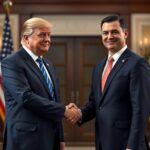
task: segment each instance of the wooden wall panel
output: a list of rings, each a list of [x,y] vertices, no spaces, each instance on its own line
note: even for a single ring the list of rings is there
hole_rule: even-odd
[[[19,4],[26,4],[24,3],[29,4],[38,3],[42,4],[40,3],[48,3],[46,4],[51,3],[58,3],[56,4],[62,3],[60,4],[64,3],[62,4],[67,3],[85,3],[83,4],[92,3],[100,3],[98,4],[105,3],[119,3],[121,4],[128,3],[132,4],[130,3],[142,3],[140,4],[145,3],[150,3],[149,0],[120,0],[122,1],[118,0],[41,0],[43,1],[39,0],[20,0],[22,1],[18,0],[13,0],[14,3]]]
[[[13,7],[11,12],[14,13],[19,13],[20,15],[25,14],[30,14],[37,13],[41,14],[42,13],[47,14],[51,13],[56,14],[61,13],[68,14],[72,13],[73,14],[77,14],[81,13],[84,14],[107,13],[114,13],[127,14],[129,15],[133,13],[150,13],[150,4],[113,4],[37,4],[39,3],[31,4],[15,4],[14,2]],[[1,4],[0,7],[0,13],[4,13],[4,9]]]

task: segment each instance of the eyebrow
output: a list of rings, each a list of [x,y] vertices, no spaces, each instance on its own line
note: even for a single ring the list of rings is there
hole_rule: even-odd
[[[116,31],[120,31],[117,29],[114,29],[110,30],[105,30],[101,32],[109,32]]]

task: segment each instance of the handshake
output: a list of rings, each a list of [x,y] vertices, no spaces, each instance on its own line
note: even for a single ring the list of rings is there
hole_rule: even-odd
[[[80,109],[73,103],[68,104],[70,105],[65,106],[66,109],[65,110],[64,117],[65,115],[66,120],[70,122],[71,124],[75,124],[77,122],[81,119],[82,119],[82,113]]]

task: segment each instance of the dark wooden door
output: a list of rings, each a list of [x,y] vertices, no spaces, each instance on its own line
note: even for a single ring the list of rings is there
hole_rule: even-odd
[[[106,51],[101,42],[101,38],[100,37],[90,38],[76,38],[75,41],[75,74],[76,78],[75,87],[75,103],[79,106],[83,106],[88,100],[90,92],[91,84],[91,79],[92,75],[93,67],[96,63],[97,62],[107,54]],[[81,143],[93,143],[95,138],[95,127],[94,129],[95,124],[95,120],[93,120],[89,122],[83,125],[83,126],[79,128],[75,128],[75,130],[77,134],[76,136],[77,138],[76,140]]]
[[[100,37],[52,37],[52,43],[51,48],[49,52],[45,57],[49,59],[55,64],[57,73],[58,73],[60,83],[61,93],[62,102],[66,105],[72,102],[76,103],[79,107],[84,105],[88,99],[88,98],[90,91],[91,80],[92,72],[93,67],[96,62],[106,55],[106,51],[102,45]],[[64,119],[64,121],[65,141],[70,144],[90,144],[94,143],[95,134],[94,127],[94,120],[93,120],[88,123],[87,123],[81,127],[76,126],[78,125],[73,126],[71,125]]]

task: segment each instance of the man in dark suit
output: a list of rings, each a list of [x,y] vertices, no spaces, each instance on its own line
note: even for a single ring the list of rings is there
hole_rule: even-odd
[[[50,38],[52,25],[47,21],[43,19],[39,18],[31,18],[24,23],[22,31],[22,38],[21,42],[22,46],[20,50],[14,54],[13,54],[2,61],[2,75],[4,92],[5,96],[6,106],[6,114],[4,134],[4,141],[3,150],[64,150],[65,146],[63,136],[62,118],[65,116],[67,118],[77,119],[75,114],[78,113],[75,109],[72,111],[60,103],[60,96],[58,80],[53,64],[46,61],[42,56],[49,50],[51,42]]]
[[[95,65],[93,72],[92,80],[91,93],[89,98],[89,102],[81,109],[82,113],[82,118],[78,121],[80,125],[96,117],[95,129],[96,127],[96,150],[147,150],[145,139],[147,118],[148,114],[148,107],[149,95],[148,97],[150,91],[149,86],[149,68],[147,62],[141,57],[132,52],[126,45],[126,40],[128,33],[127,26],[124,19],[120,16],[108,16],[102,20],[101,24],[102,36],[102,40],[104,45],[108,51],[108,57],[102,60]],[[70,104],[70,109],[77,106],[74,104]],[[69,120],[74,124],[77,120]]]

